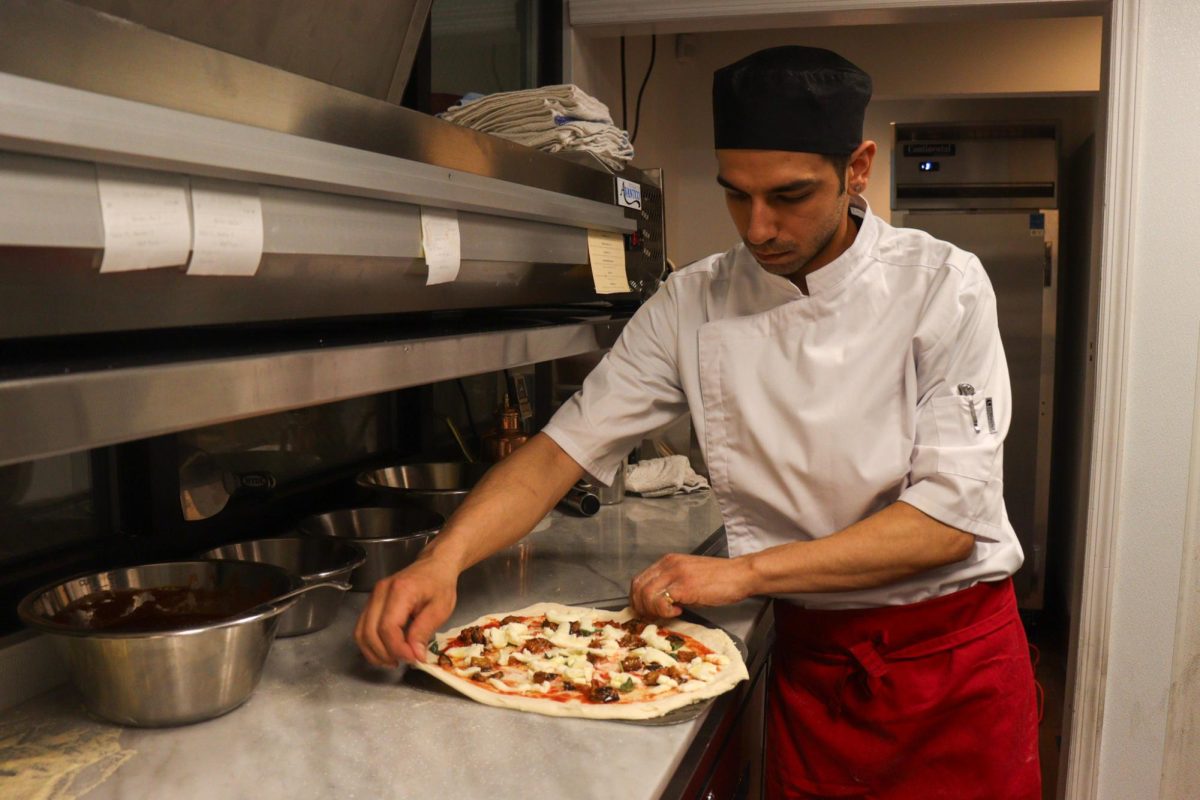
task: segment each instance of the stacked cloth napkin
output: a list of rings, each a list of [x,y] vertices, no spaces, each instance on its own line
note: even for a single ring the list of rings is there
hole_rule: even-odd
[[[591,153],[613,171],[619,171],[632,159],[634,152],[627,133],[614,125],[607,106],[571,84],[492,94],[479,97],[468,95],[457,105],[444,112],[441,117],[454,123],[552,153],[564,150],[579,150]]]
[[[627,491],[640,494],[645,497],[662,497],[682,493],[690,493],[710,488],[707,480],[692,469],[687,457],[682,455],[673,455],[661,458],[647,459],[626,468],[625,485]]]

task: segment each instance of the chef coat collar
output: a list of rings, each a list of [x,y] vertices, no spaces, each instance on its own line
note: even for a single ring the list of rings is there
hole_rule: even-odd
[[[789,278],[769,273],[756,262],[749,250],[745,248],[745,254],[760,278],[792,298],[812,297],[831,293],[866,264],[866,256],[872,249],[878,237],[878,221],[865,199],[860,196],[851,196],[849,213],[859,219],[859,228],[854,241],[845,251],[832,261],[806,276],[807,294],[803,293]]]
[[[840,285],[865,263],[865,255],[871,251],[878,234],[877,221],[865,199],[860,196],[852,196],[850,200],[850,214],[861,219],[857,234],[852,244],[834,260],[806,276],[806,281],[809,297],[830,292]]]

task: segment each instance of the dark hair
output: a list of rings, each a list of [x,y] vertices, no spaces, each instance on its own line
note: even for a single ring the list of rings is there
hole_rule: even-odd
[[[839,185],[839,195],[845,192],[846,186],[845,182],[846,172],[851,159],[852,153],[846,154],[821,154],[824,159],[831,165],[838,177]]]

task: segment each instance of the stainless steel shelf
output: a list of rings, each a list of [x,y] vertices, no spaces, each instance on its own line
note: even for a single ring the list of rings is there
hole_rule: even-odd
[[[624,326],[625,319],[597,319],[543,327],[269,353],[44,375],[0,381],[0,465],[124,442],[212,424],[330,402],[590,352],[610,347]]]
[[[619,206],[434,165],[94,93],[0,72],[0,148],[22,153],[65,158],[378,199],[627,233],[636,227]]]

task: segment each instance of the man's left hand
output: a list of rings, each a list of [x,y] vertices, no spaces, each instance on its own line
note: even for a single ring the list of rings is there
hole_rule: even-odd
[[[673,554],[668,554],[634,578],[631,584],[630,597],[633,608],[640,616],[650,618],[669,618],[681,615],[683,605],[710,606],[726,605],[741,601],[752,594],[747,566],[744,560]]]

